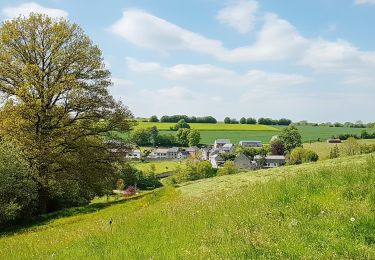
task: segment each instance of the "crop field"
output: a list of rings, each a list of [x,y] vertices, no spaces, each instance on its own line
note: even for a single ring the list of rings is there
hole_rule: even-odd
[[[19,230],[12,234],[4,234],[0,239],[0,259],[184,259],[259,259],[375,259],[375,189],[375,162],[371,155],[343,158],[296,166],[290,166],[218,177],[187,183],[179,188],[167,187],[130,199],[106,203],[95,203],[89,206],[65,211],[33,226]]]
[[[189,124],[193,130],[194,129],[201,131],[277,131],[279,130],[272,126],[261,125],[255,124],[256,125],[246,124],[229,124],[219,123],[215,124],[205,123],[189,123]],[[138,122],[138,124],[135,128],[143,128],[155,126],[160,130],[170,130],[170,126],[171,127],[175,126],[176,123],[164,123],[156,122],[158,123],[150,122]]]

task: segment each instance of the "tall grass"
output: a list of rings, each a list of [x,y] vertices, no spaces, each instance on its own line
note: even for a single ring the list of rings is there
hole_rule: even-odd
[[[264,258],[271,259],[289,258],[352,259],[375,259],[375,159],[370,155],[326,161],[312,164],[225,176],[194,182],[177,189],[169,187],[157,191],[137,200],[127,201],[101,210],[97,212],[58,219],[47,224],[13,236],[6,236],[0,239],[0,259],[44,259],[48,258],[67,259],[176,259]],[[113,218],[113,228],[107,222]]]

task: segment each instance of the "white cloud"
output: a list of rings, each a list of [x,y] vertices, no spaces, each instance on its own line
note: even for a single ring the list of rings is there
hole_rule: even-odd
[[[123,12],[123,17],[110,27],[110,30],[114,33],[124,38],[130,42],[140,47],[162,51],[182,50],[186,49],[203,53],[211,53],[223,51],[222,43],[220,41],[209,39],[198,34],[184,29],[180,27],[148,13],[140,10],[128,10]]]
[[[223,52],[218,55],[220,59],[233,62],[244,61],[278,60],[295,58],[300,55],[308,45],[308,40],[301,36],[295,27],[285,20],[281,19],[276,14],[266,14],[264,24],[258,33],[257,38],[254,44],[237,48]]]
[[[234,5],[230,5],[220,10],[216,17],[216,18],[220,23],[225,24],[234,28],[241,33],[246,33],[250,32],[253,28],[256,20],[255,14],[259,7],[257,2],[252,0],[248,1],[244,0],[241,0]]]
[[[356,0],[353,2],[357,5],[375,5],[375,0]]]
[[[175,87],[159,89],[156,93],[158,95],[164,98],[172,99],[177,100],[189,100],[194,99],[195,95],[192,91],[184,87],[179,86],[175,86]]]
[[[9,19],[18,17],[19,15],[28,17],[30,13],[38,13],[45,14],[53,18],[67,18],[69,13],[64,10],[60,9],[48,8],[40,5],[34,2],[30,2],[28,3],[24,3],[17,6],[9,7],[7,7],[1,10],[2,15]]]
[[[243,87],[243,86],[252,87],[258,86],[259,87],[274,87],[298,85],[311,81],[312,80],[302,75],[294,74],[273,73],[257,70],[250,70],[245,73],[241,74],[234,71],[208,64],[180,64],[169,67],[162,67],[159,63],[151,62],[141,62],[133,58],[127,58],[129,69],[135,72],[146,73],[144,72],[152,73],[159,75],[167,79],[193,82],[201,84],[202,83],[214,86]]]

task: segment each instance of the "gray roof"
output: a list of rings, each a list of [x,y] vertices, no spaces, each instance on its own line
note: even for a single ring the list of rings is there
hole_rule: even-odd
[[[216,138],[215,143],[225,143],[223,144],[231,143],[230,139],[217,139]]]
[[[230,143],[226,143],[228,144],[223,145],[223,148],[232,148],[233,146],[234,145]]]
[[[171,147],[173,148],[169,148],[168,151],[169,152],[173,152],[177,153],[179,149],[178,147]]]
[[[266,159],[273,160],[285,160],[285,156],[281,155],[268,155],[264,158]],[[257,155],[253,157],[255,158],[253,159],[260,159],[263,157],[259,155]]]
[[[195,152],[199,150],[199,148],[194,146],[192,147],[190,147],[185,150],[188,152]]]

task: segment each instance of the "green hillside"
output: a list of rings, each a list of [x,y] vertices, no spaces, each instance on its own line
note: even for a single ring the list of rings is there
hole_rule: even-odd
[[[375,259],[375,159],[372,154],[324,161],[313,164],[282,167],[276,169],[248,172],[187,183],[179,188],[163,188],[135,199],[116,202],[109,206],[97,203],[84,208],[62,212],[73,216],[47,219],[42,223],[12,235],[5,235],[0,238],[0,259],[208,259],[233,258],[242,259],[257,258],[278,259],[282,258],[297,259],[301,258],[320,259]],[[108,221],[113,218],[113,226],[111,230]]]

